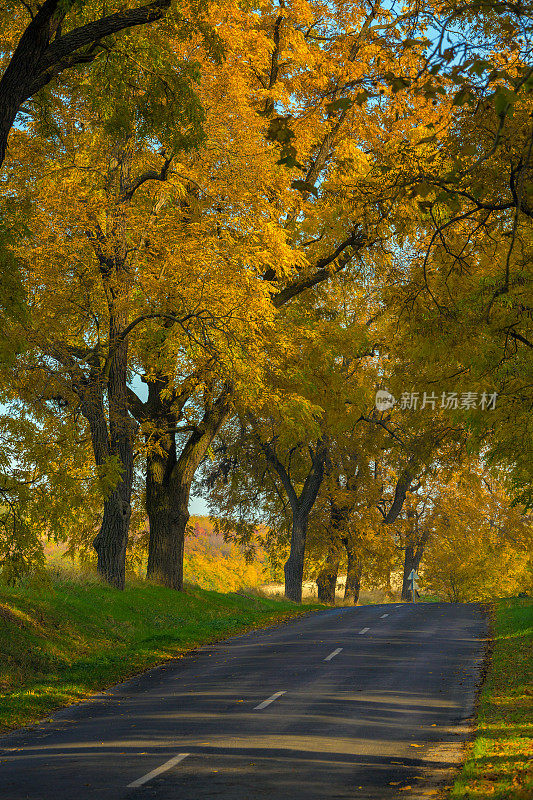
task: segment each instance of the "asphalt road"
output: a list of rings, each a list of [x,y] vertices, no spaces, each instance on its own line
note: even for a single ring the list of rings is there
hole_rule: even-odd
[[[405,798],[430,786],[455,757],[458,741],[464,738],[464,719],[470,715],[482,665],[486,625],[478,605],[431,604],[377,605],[324,611],[281,626],[249,634],[210,646],[119,686],[89,702],[61,711],[51,722],[0,739],[0,800],[260,800],[316,800]]]

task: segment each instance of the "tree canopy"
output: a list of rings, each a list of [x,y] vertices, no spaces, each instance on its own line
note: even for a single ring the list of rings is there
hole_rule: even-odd
[[[316,577],[322,597],[331,601],[339,569],[347,571],[346,595],[355,601],[362,579],[389,587],[393,572],[407,572],[427,566],[429,584],[455,598],[481,592],[475,573],[495,568],[499,550],[521,565],[508,589],[527,583],[533,443],[531,175],[533,154],[531,45],[533,9],[502,3],[404,5],[281,0],[257,6],[232,3],[10,1],[0,13],[0,270],[0,391],[5,410],[0,421],[1,563],[10,580],[40,566],[45,537],[66,541],[70,552],[95,550],[99,575],[119,589],[125,584],[128,553],[146,548],[148,578],[181,590],[190,496],[195,487],[207,493],[220,530],[251,555],[257,535],[276,568],[284,562],[286,593],[298,602],[304,576]],[[475,538],[481,554],[457,591],[449,589],[449,571]],[[149,536],[137,535],[145,513]]]

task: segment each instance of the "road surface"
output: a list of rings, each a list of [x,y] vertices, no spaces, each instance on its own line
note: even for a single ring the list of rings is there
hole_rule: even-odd
[[[470,717],[483,663],[486,626],[480,607],[472,604],[421,604],[381,605],[325,610],[289,623],[208,646],[117,687],[84,704],[63,710],[51,721],[0,739],[0,800],[341,800],[375,800],[432,796],[432,788],[461,750],[456,743],[465,737],[464,719]]]

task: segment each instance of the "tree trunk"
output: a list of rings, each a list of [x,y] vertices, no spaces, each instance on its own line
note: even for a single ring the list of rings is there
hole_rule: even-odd
[[[175,467],[177,462],[174,442],[169,452],[150,454],[147,459],[146,486],[146,508],[149,520],[149,546],[147,572],[147,578],[172,589],[181,590],[183,586],[183,566],[185,534],[189,516],[188,508],[190,485],[181,483],[177,479]]]
[[[183,505],[181,510],[173,509],[169,511],[159,508],[150,510],[149,517],[150,533],[147,572],[147,578],[171,589],[182,590],[183,586],[183,569],[185,534],[189,516],[187,505]]]
[[[285,579],[285,594],[288,599],[300,603],[302,598],[302,587],[306,539],[309,516],[317,497],[324,478],[325,463],[328,451],[325,438],[318,439],[315,452],[310,446],[311,467],[306,477],[302,490],[298,496],[292,481],[289,472],[277,456],[274,448],[269,444],[263,441],[257,432],[257,424],[250,413],[249,418],[255,428],[258,440],[268,462],[277,473],[291,505],[292,517],[291,544],[289,557],[284,567]]]
[[[94,45],[105,37],[109,44],[111,35],[124,29],[146,24],[161,18],[170,4],[170,0],[151,2],[136,9],[128,9],[121,13],[113,13],[95,20],[91,24],[81,26],[61,36],[61,22],[76,3],[71,0],[45,0],[37,5],[38,12],[31,15],[32,19],[24,30],[0,81],[0,167],[4,159],[8,135],[22,103],[56,78],[63,70],[74,67],[77,63],[85,64],[97,57],[100,51]]]
[[[127,323],[127,316],[123,310],[117,311],[114,301],[110,306],[110,341],[111,355],[107,387],[110,454],[118,459],[121,470],[121,476],[115,489],[104,502],[104,512],[101,529],[93,544],[98,555],[97,571],[106,581],[120,589],[124,589],[125,581],[125,560],[131,510],[131,499],[133,484],[133,440],[135,424],[129,415],[127,390],[128,340],[121,335]],[[120,280],[126,283],[126,271],[123,264],[116,270]]]
[[[334,604],[335,600],[337,582],[340,560],[335,549],[328,553],[325,563],[322,568],[316,579],[318,590],[318,600],[325,603]]]
[[[302,586],[304,566],[305,546],[307,531],[308,515],[304,512],[298,516],[294,515],[291,534],[291,545],[289,557],[284,567],[285,581],[285,594],[287,598],[295,602],[300,603],[302,599]]]
[[[347,571],[344,598],[345,602],[350,602],[356,606],[359,598],[362,571],[362,567],[353,548],[345,541],[345,547],[347,555]]]
[[[121,475],[115,487],[104,499],[104,510],[100,530],[93,542],[97,555],[97,572],[105,581],[119,589],[124,589],[125,581],[125,560],[129,526],[131,514],[131,498],[133,471],[132,427],[134,423],[122,412],[108,429],[103,393],[105,384],[98,371],[94,371],[88,381],[81,407],[81,411],[89,423],[93,450],[97,467],[104,467],[111,456],[118,456],[121,471]],[[108,386],[109,416],[117,414],[116,395],[116,388],[109,393]]]
[[[191,486],[195,474],[208,449],[230,412],[232,387],[225,383],[215,400],[207,403],[202,420],[193,430],[178,456],[176,444],[175,430],[181,411],[192,391],[183,389],[182,395],[166,397],[164,392],[169,380],[160,375],[148,381],[149,396],[144,404],[133,392],[129,392],[130,410],[139,422],[149,420],[155,427],[155,435],[152,427],[148,440],[149,448],[146,465],[146,509],[149,520],[149,545],[147,577],[169,588],[183,590],[183,565],[185,536],[189,515],[188,509]]]
[[[406,546],[404,554],[403,580],[402,585],[402,591],[401,600],[412,600],[411,583],[409,576],[413,569],[418,573],[419,566],[422,558],[425,542],[415,546],[411,544]]]
[[[131,507],[129,503],[124,503],[119,492],[115,490],[104,502],[104,511],[100,531],[94,540],[93,545],[97,553],[97,572],[107,583],[123,591],[125,584],[125,562],[129,525],[131,513]]]

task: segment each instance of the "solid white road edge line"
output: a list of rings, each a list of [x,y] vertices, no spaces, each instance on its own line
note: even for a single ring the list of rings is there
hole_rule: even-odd
[[[272,695],[264,701],[257,705],[253,710],[262,710],[273,702],[281,696],[287,692],[281,691]]]
[[[369,627],[365,627],[358,633],[363,634],[365,634],[369,629]]]
[[[329,661],[332,659],[341,652],[343,648],[337,648],[324,659],[324,661]]]
[[[170,769],[175,765],[184,760],[190,753],[181,753],[167,761],[157,768],[127,785],[127,788],[135,788],[140,786],[162,773]]]
[[[385,618],[389,616],[389,615],[390,614],[386,613],[382,615],[381,614],[381,618]]]

